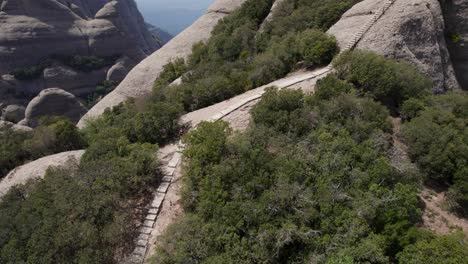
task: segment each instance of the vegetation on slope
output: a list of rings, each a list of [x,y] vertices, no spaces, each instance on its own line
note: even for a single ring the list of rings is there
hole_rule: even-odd
[[[253,124],[246,133],[234,134],[224,122],[206,123],[186,138],[189,143],[184,202],[188,214],[169,230],[157,256],[160,263],[253,263],[257,262],[280,263],[290,262],[345,263],[387,263],[417,259],[427,261],[442,259],[445,250],[452,247],[453,260],[464,259],[467,246],[463,236],[437,237],[415,228],[421,214],[417,197],[421,176],[413,171],[400,171],[392,165],[387,153],[391,145],[389,115],[407,111],[405,100],[424,95],[427,81],[410,66],[385,60],[372,54],[357,53],[348,55],[337,62],[337,74],[320,81],[316,95],[306,96],[297,91],[278,91],[272,88],[253,112]],[[13,189],[0,203],[0,263],[116,263],[124,253],[129,252],[140,215],[132,211],[151,187],[157,186],[160,176],[155,156],[157,144],[165,144],[176,136],[180,128],[177,121],[181,114],[228,98],[281,77],[300,66],[314,67],[328,63],[337,52],[335,40],[322,32],[339,19],[343,12],[358,1],[318,0],[286,0],[262,33],[258,33],[258,28],[271,7],[271,0],[249,0],[237,11],[219,23],[208,43],[195,45],[189,61],[176,60],[166,66],[164,72],[156,82],[152,98],[147,101],[130,102],[108,111],[99,119],[89,124],[84,133],[89,146],[81,164],[71,164],[65,169],[51,169],[42,181]],[[167,86],[182,74],[184,79],[181,85]],[[359,65],[350,72],[345,65]],[[434,250],[434,255],[423,254],[427,250]]]
[[[40,126],[31,132],[15,131],[8,127],[0,128],[0,179],[6,175],[11,170],[29,160],[33,160],[45,156],[65,151],[82,149],[86,146],[86,142],[83,136],[72,123],[65,119],[55,118],[46,118],[40,121]]]
[[[411,67],[393,62],[368,53],[357,52],[337,62],[343,69],[359,60],[383,72],[399,72],[394,78],[383,79],[367,78],[375,73],[361,70],[359,75],[344,75],[338,66],[337,74],[319,81],[315,95],[306,96],[299,91],[281,91],[270,89],[252,111],[252,123],[245,133],[233,133],[225,122],[203,123],[184,139],[188,144],[185,156],[183,204],[187,214],[168,229],[162,240],[155,258],[155,263],[418,263],[464,263],[468,246],[464,235],[438,236],[416,227],[420,221],[421,211],[418,197],[421,176],[417,171],[397,169],[388,156],[392,145],[390,111],[383,103],[388,103],[368,87],[388,87],[399,98],[412,98],[423,95],[428,86],[408,92],[404,89],[393,90],[393,87],[429,83]],[[392,112],[399,104],[388,104]],[[415,74],[412,79],[405,79],[411,74]],[[431,254],[425,254],[425,250],[432,250]]]
[[[404,124],[403,131],[404,137],[409,147],[409,155],[419,166],[424,173],[426,180],[434,182],[440,185],[449,187],[448,195],[450,208],[464,216],[468,216],[468,96],[464,93],[451,93],[445,95],[431,96],[420,99],[416,99],[408,100],[403,106],[403,117],[408,121]]]

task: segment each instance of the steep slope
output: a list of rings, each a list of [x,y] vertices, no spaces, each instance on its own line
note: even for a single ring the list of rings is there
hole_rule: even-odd
[[[407,61],[415,65],[421,70],[432,78],[434,85],[434,91],[439,92],[459,88],[454,72],[444,35],[444,21],[440,4],[437,0],[396,0],[385,15],[370,29],[357,46],[358,49],[370,50],[387,57]],[[374,12],[376,6],[382,5],[388,0],[365,0],[355,6],[343,15],[342,19],[330,29],[329,33],[334,34],[342,47],[353,36]]]
[[[148,29],[159,42],[162,46],[163,45],[170,41],[173,37],[173,36],[164,30],[156,26],[155,26],[148,23],[146,24]]]
[[[466,74],[468,71],[468,1],[462,0],[441,0],[444,12],[446,23],[446,32],[448,47],[451,55],[457,78],[463,89],[468,89],[468,75]]]
[[[134,0],[93,1],[87,0],[59,0],[1,0],[0,8],[0,108],[13,104],[24,105],[40,91],[46,88],[57,87],[79,96],[85,97],[94,91],[98,85],[107,79],[118,83],[123,78],[121,74],[115,75],[114,63],[120,68],[120,72],[127,72],[140,61],[160,47],[145,25],[144,20],[138,10]],[[91,56],[96,60],[91,62],[71,60],[76,56],[87,57]]]
[[[205,14],[184,31],[178,35],[162,48],[143,61],[133,69],[116,89],[97,104],[82,118],[78,124],[79,127],[84,127],[86,119],[94,118],[102,114],[106,108],[115,106],[125,101],[129,98],[133,98],[147,94],[151,91],[154,82],[162,71],[164,65],[176,58],[184,58],[188,57],[194,44],[208,39],[212,30],[219,20],[226,16],[241,5],[246,0],[218,0],[210,6]]]

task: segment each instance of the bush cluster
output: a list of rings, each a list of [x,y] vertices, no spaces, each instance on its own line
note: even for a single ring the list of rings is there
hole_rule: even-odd
[[[12,71],[11,74],[12,75],[18,80],[26,81],[29,80],[33,80],[38,78],[42,76],[44,69],[52,65],[51,61],[47,60],[39,64],[27,67],[18,68]]]
[[[4,177],[11,170],[29,160],[33,160],[38,158],[56,153],[73,150],[82,149],[86,147],[86,142],[83,136],[71,122],[65,119],[57,118],[45,118],[40,121],[40,125],[32,132],[27,132],[15,131],[10,128],[5,127],[0,130],[0,178]]]
[[[326,99],[305,96],[299,91],[270,89],[252,111],[253,123],[245,133],[234,134],[225,122],[203,123],[184,139],[187,143],[183,201],[187,214],[168,230],[155,258],[155,263],[184,263],[191,262],[214,263],[307,263],[317,261],[321,263],[340,263],[345,260],[351,262],[387,263],[406,246],[416,240],[418,232],[414,227],[420,217],[417,194],[417,180],[395,169],[387,156],[391,138],[388,109],[369,98],[360,98],[349,92],[338,93]]]
[[[263,0],[259,1],[247,1],[240,9],[221,21],[215,28],[212,36],[207,43],[200,43],[194,46],[192,54],[185,65],[180,61],[168,65],[169,72],[183,74],[182,84],[169,86],[164,77],[155,84],[154,93],[170,101],[183,105],[185,111],[191,111],[214,104],[256,87],[262,86],[282,77],[296,67],[299,61],[308,67],[316,67],[329,63],[338,51],[336,40],[322,31],[322,27],[315,24],[309,27],[274,35],[268,30],[258,33],[261,23],[268,14],[271,8],[272,0]],[[294,8],[298,10],[309,4],[301,0]],[[316,1],[316,6],[329,5],[332,3],[320,3]],[[280,25],[275,24],[266,28],[272,29]]]
[[[404,103],[403,108],[403,115],[407,121],[404,125],[403,130],[403,135],[409,147],[409,155],[416,162],[427,177],[428,180],[434,181],[442,185],[450,186],[449,191],[449,198],[451,198],[451,208],[465,215],[468,215],[468,135],[467,129],[468,111],[468,96],[464,93],[450,93],[445,95],[431,96],[426,98],[409,100]]]
[[[397,113],[403,102],[411,98],[421,97],[427,94],[432,85],[430,79],[420,73],[415,67],[404,62],[397,62],[392,60],[388,60],[374,53],[366,51],[354,51],[340,56],[334,63],[338,78],[348,81],[353,84],[364,94],[366,94],[390,108],[392,112]]]

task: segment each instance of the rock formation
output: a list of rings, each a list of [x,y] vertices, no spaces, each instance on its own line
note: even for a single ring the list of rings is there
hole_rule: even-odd
[[[456,74],[458,80],[463,89],[468,90],[468,1],[464,0],[441,0],[442,5],[443,7],[446,24],[446,32],[448,47],[451,55],[452,61]]]
[[[152,33],[154,37],[158,39],[159,43],[162,45],[164,45],[170,41],[173,37],[171,34],[158,27],[155,26],[148,23],[147,22],[147,27],[150,32],[151,33]]]
[[[41,117],[48,116],[62,116],[67,118],[76,123],[86,111],[86,108],[78,101],[74,95],[58,88],[50,88],[44,90],[28,104],[25,115],[25,119],[20,124],[32,127],[36,127]]]
[[[63,166],[67,164],[67,162],[78,162],[81,158],[85,151],[83,150],[73,151],[65,152],[44,157],[16,168],[10,172],[7,176],[0,181],[0,198],[7,193],[9,189],[16,185],[23,184],[27,183],[28,180],[43,178],[47,170],[51,166]]]
[[[25,114],[25,107],[18,105],[10,105],[3,109],[2,118],[3,120],[11,122],[16,123],[20,121],[24,118]]]
[[[365,35],[356,47],[359,49],[370,50],[387,57],[407,61],[415,65],[433,80],[435,93],[459,88],[446,44],[444,32],[445,27],[441,7],[438,0],[397,0],[390,8]],[[373,14],[380,7],[388,0],[364,0],[345,13],[340,21],[331,28],[328,32],[336,36],[340,46],[344,46]]]
[[[119,69],[118,73],[111,74],[114,79],[118,81],[122,80],[124,75],[135,65],[160,47],[159,43],[147,29],[146,25],[133,0],[0,0],[0,105],[20,104],[26,105],[29,99],[38,94],[41,90],[52,87],[59,87],[78,96],[88,95],[108,76],[108,70],[116,68],[111,65],[116,64]],[[65,64],[63,59],[75,56],[105,58],[115,58],[100,68],[87,71]],[[24,79],[12,76],[19,70],[26,71],[35,70],[34,75]],[[122,58],[126,58],[125,68],[120,67]]]
[[[246,0],[216,0],[208,9],[206,13],[189,27],[160,49],[144,60],[133,69],[115,90],[105,97],[86,114],[78,124],[79,127],[84,127],[86,119],[94,118],[102,114],[106,108],[115,106],[125,101],[129,98],[133,98],[144,95],[150,92],[156,79],[163,70],[163,66],[172,60],[178,58],[187,58],[190,54],[193,45],[201,41],[207,40],[210,36],[212,30],[219,20],[227,15],[240,6]]]

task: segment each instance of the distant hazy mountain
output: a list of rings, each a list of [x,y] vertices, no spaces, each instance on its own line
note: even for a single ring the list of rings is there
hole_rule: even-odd
[[[151,9],[140,8],[147,22],[152,24],[164,29],[174,36],[179,33],[194,22],[198,18],[205,12],[205,8],[201,9],[175,8],[171,8],[167,7],[169,8]]]
[[[157,40],[160,40],[163,45],[170,41],[173,37],[171,34],[164,30],[158,27],[148,23],[146,23],[147,27],[151,34],[156,37]]]
[[[214,0],[136,0],[140,10],[143,14],[147,22],[164,29],[174,36],[179,33],[194,22],[197,18],[201,16],[207,8]]]

